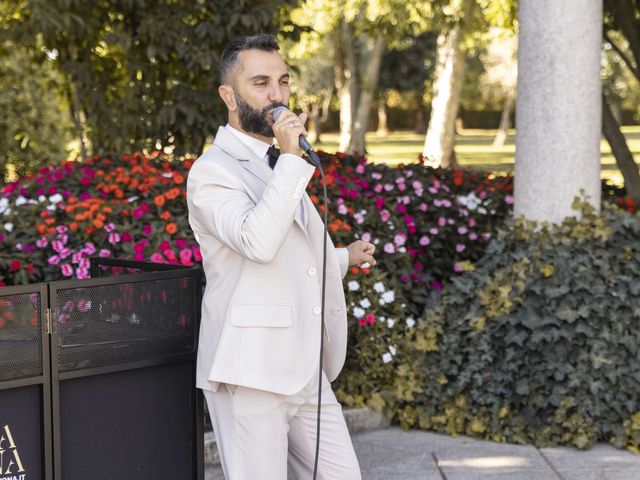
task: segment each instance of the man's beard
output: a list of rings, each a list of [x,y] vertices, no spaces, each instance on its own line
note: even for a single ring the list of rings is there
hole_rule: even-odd
[[[285,105],[279,103],[275,103],[266,107],[261,110],[255,109],[244,100],[240,95],[236,93],[236,101],[237,101],[240,125],[243,130],[247,132],[256,134],[264,137],[273,138],[274,134],[272,127],[268,122],[268,113],[276,107]]]

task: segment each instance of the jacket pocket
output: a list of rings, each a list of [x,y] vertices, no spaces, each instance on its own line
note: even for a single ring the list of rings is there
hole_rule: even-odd
[[[264,304],[241,304],[239,305],[232,305],[230,311],[230,325],[236,327],[281,327],[279,328],[292,326],[293,315],[292,306],[286,304],[282,305]]]

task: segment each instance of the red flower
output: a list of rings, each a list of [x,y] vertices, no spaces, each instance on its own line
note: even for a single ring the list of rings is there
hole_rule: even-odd
[[[13,260],[10,265],[10,270],[12,271],[16,271],[20,269],[21,267],[22,266],[20,261],[18,260]]]

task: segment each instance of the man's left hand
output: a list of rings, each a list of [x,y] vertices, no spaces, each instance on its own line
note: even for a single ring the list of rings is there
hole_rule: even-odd
[[[371,243],[360,240],[358,240],[347,246],[349,257],[349,266],[365,264],[375,265],[376,261],[373,255],[375,251],[375,246]]]

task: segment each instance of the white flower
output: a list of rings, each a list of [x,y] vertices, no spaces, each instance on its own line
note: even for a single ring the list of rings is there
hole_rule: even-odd
[[[359,266],[364,269],[365,268],[369,268],[372,266],[367,262],[364,263]]]
[[[353,309],[353,313],[356,318],[360,318],[364,317],[366,311],[359,307],[354,307]]]
[[[132,196],[127,199],[128,202],[131,203],[138,199],[140,197],[136,196]]]
[[[355,291],[359,290],[359,283],[356,281],[353,280],[348,282],[348,287],[349,291]]]
[[[19,206],[28,203],[28,199],[23,196],[19,196],[16,200],[15,202],[16,206]]]
[[[41,194],[38,198],[38,200],[41,204],[42,203],[46,201],[46,196],[42,195]]]
[[[390,353],[386,352],[382,355],[382,359],[385,364],[391,362],[392,360],[392,356]]]
[[[395,299],[394,291],[390,290],[386,292],[384,292],[381,296],[381,301],[380,299],[381,304],[390,303],[394,301]]]
[[[5,231],[10,232],[13,230],[13,224],[8,222],[9,223],[5,223],[4,226]]]
[[[415,324],[416,323],[414,319],[410,317],[406,319],[406,324],[408,328],[412,328]]]
[[[172,178],[173,176],[174,175],[170,172],[165,172],[167,173],[162,173],[161,175],[166,178]]]
[[[376,292],[381,293],[385,292],[386,288],[385,290],[384,284],[380,281],[378,282],[376,282],[373,286],[373,288]]]
[[[395,356],[397,351],[395,347],[393,346],[389,346],[389,351],[391,354],[391,355]]]
[[[394,326],[395,322],[395,320],[393,319],[388,319],[387,322],[387,326],[388,328],[392,328]]]
[[[458,202],[470,210],[475,210],[483,201],[475,195],[475,192],[472,192],[466,196],[461,196],[457,197]]]
[[[361,307],[365,308],[366,309],[370,307],[371,307],[371,303],[368,298],[364,298],[359,302]]]
[[[55,194],[49,197],[49,201],[52,203],[58,203],[62,201],[63,199],[62,195],[58,193]]]
[[[6,198],[0,198],[0,213],[3,213],[8,214],[10,211],[8,198],[4,197]]]

